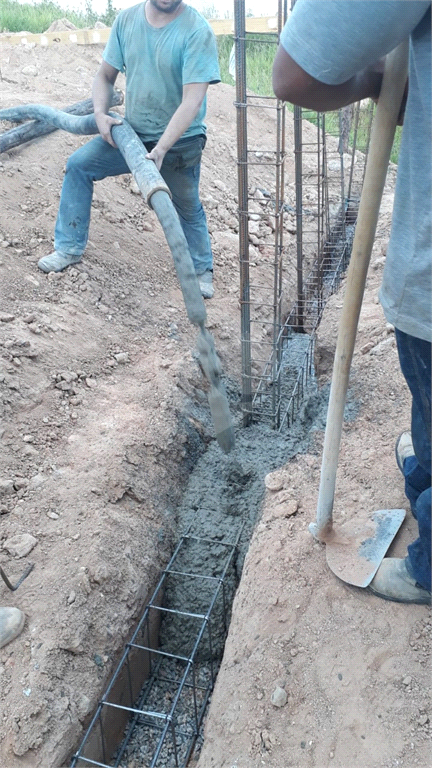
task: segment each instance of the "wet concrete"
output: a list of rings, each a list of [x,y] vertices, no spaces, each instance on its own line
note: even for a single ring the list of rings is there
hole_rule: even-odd
[[[217,670],[221,661],[230,618],[232,604],[253,530],[260,517],[265,491],[265,475],[284,466],[298,454],[314,451],[313,440],[316,430],[324,431],[328,405],[329,385],[319,389],[313,376],[309,382],[296,418],[292,426],[278,432],[261,423],[243,429],[238,388],[231,382],[225,382],[237,426],[235,447],[229,455],[224,454],[215,439],[206,448],[195,444],[186,460],[190,475],[181,503],[174,513],[178,541],[186,532],[192,537],[176,561],[176,570],[187,575],[168,580],[163,605],[170,610],[163,614],[159,634],[159,649],[176,657],[189,658],[195,643],[200,622],[194,615],[205,615],[226,558],[228,545],[238,542],[237,552],[224,577],[224,586],[212,608],[209,623],[210,633],[205,632],[194,655],[195,677],[206,679]],[[122,768],[135,765],[136,759],[151,761],[156,745],[147,729],[136,725],[121,762]],[[181,676],[184,665],[173,657],[171,674],[151,686],[146,707],[157,709],[172,696],[172,687],[167,678],[171,676],[175,679]],[[213,426],[206,402],[189,401],[188,415],[202,422],[211,433]],[[175,727],[187,731],[193,723],[194,711],[192,699],[189,708],[182,703],[176,711]],[[167,739],[163,744],[157,764],[162,768],[176,765],[171,740]],[[346,419],[354,418],[356,407],[349,394],[346,412]],[[289,363],[293,373],[298,368],[294,359],[296,345],[292,345]],[[298,345],[299,357],[303,356],[303,342]],[[196,743],[195,754],[199,751],[201,735]]]

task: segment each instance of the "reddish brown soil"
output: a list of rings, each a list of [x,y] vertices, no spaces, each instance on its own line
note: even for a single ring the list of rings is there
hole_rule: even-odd
[[[157,220],[131,188],[129,177],[105,180],[96,187],[89,246],[82,264],[58,276],[40,274],[35,262],[50,251],[64,165],[69,153],[86,140],[59,132],[1,156],[0,273],[1,277],[0,380],[2,394],[0,563],[14,581],[31,560],[34,570],[14,595],[1,586],[1,604],[19,606],[28,617],[21,637],[0,651],[1,722],[0,764],[6,768],[60,768],[76,745],[172,545],[175,512],[195,451],[197,455],[214,436],[208,418],[197,419],[194,408],[205,403],[205,385],[192,354],[197,332],[188,322],[169,253]],[[254,535],[236,600],[224,660],[210,710],[199,768],[298,768],[387,768],[429,765],[428,643],[431,627],[428,608],[390,604],[342,583],[326,568],[325,551],[307,532],[316,504],[323,434],[317,433],[313,450],[280,469],[282,491],[268,491],[261,521]],[[405,506],[402,483],[392,455],[396,435],[409,424],[409,396],[399,373],[393,333],[387,327],[377,300],[390,217],[392,178],[385,201],[362,314],[351,382],[359,415],[344,428],[335,515],[348,519],[376,509]],[[208,144],[203,162],[202,191],[215,251],[215,298],[207,304],[209,323],[226,372],[233,382],[240,382],[237,217],[237,184],[234,89],[220,84],[209,91]],[[102,53],[98,47],[26,47],[2,46],[2,107],[32,102],[61,107],[87,97]],[[340,294],[330,300],[320,332],[319,367],[322,383],[328,374],[342,298]],[[259,147],[274,130],[274,116],[257,110],[251,115],[250,142]],[[415,523],[409,514],[392,552],[403,556],[406,543],[415,536]],[[267,251],[256,236],[256,268],[264,275]],[[277,684],[287,692],[287,703],[278,709],[270,701]],[[26,556],[13,555],[28,534],[34,547]],[[271,178],[257,173],[255,183],[271,189]],[[287,284],[296,270],[286,268]]]

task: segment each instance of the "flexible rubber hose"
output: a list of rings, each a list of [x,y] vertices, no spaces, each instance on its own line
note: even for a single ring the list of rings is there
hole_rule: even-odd
[[[38,120],[28,120],[0,135],[0,153],[2,153],[32,140],[56,131],[56,127],[46,121]],[[64,108],[63,111],[75,115],[81,116],[93,113],[93,102],[90,98],[76,103]],[[123,93],[115,89],[113,92],[110,107],[117,106],[123,104]]]
[[[48,122],[58,128],[77,135],[91,135],[99,133],[94,114],[82,116],[77,116],[48,106],[33,104],[29,104],[0,110],[0,120],[5,120],[11,122],[20,122],[27,119],[34,119]],[[112,116],[118,118],[113,112]]]
[[[195,325],[202,326],[206,319],[206,311],[186,239],[183,232],[177,213],[172,203],[169,189],[153,162],[145,157],[146,149],[144,145],[128,122],[115,113],[109,113],[113,118],[122,119],[122,124],[112,126],[112,136],[132,173],[146,202],[155,210],[164,232],[173,257],[174,263],[182,291],[189,320]],[[34,119],[52,124],[58,128],[77,135],[92,135],[100,133],[94,115],[77,116],[45,105],[29,104],[0,110],[0,119],[18,123],[26,119]]]
[[[169,189],[153,162],[146,158],[146,147],[126,120],[122,119],[121,124],[113,125],[111,130],[112,136],[132,173],[145,199],[154,210],[160,222],[172,254],[175,267],[182,291],[189,320],[200,328],[199,345],[199,354],[203,369],[211,385],[209,396],[209,403],[213,418],[217,440],[224,451],[228,452],[234,447],[234,432],[226,394],[220,378],[221,371],[220,364],[211,335],[205,330],[206,313],[205,306],[186,239],[177,214],[171,199]],[[46,106],[33,104],[8,109],[0,110],[0,119],[18,123],[26,119],[34,119],[51,123],[56,127],[77,135],[91,135],[99,133],[94,114],[78,116]],[[113,118],[120,119],[116,113],[110,113]]]

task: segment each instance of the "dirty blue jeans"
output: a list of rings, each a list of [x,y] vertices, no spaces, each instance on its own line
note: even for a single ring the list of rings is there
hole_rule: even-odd
[[[93,190],[93,183],[106,177],[131,173],[120,151],[114,148],[98,135],[73,153],[68,160],[62,188],[59,210],[55,230],[55,249],[66,254],[80,255],[84,252],[88,238]],[[173,203],[177,211],[190,250],[196,273],[200,275],[207,270],[213,270],[213,260],[206,218],[199,196],[200,167],[202,151],[206,141],[205,136],[199,135],[179,140],[166,154],[160,171],[171,192]],[[145,143],[149,152],[155,143]]]
[[[397,329],[395,330],[401,369],[412,395],[411,432],[415,456],[405,459],[403,469],[405,480],[405,493],[410,502],[413,513],[417,520],[419,532],[419,538],[408,546],[408,555],[406,559],[407,570],[423,588],[431,590],[431,343],[404,333]]]

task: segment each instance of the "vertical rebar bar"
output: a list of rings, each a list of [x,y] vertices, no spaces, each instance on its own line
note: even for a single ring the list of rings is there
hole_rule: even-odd
[[[370,141],[372,128],[373,117],[375,109],[375,103],[370,99],[367,109],[368,117],[368,124],[366,140],[365,157],[363,171],[363,177],[362,182],[364,181],[364,177],[366,172],[367,161],[369,152]]]
[[[342,229],[339,236],[342,236],[345,240],[345,212],[346,208],[345,185],[345,165],[344,167],[345,135],[344,116],[346,116],[341,108],[338,112],[339,132],[340,137],[339,144],[341,187],[341,191],[340,195],[341,199],[341,217]]]
[[[248,159],[247,142],[247,105],[246,82],[246,32],[244,0],[234,0],[234,29],[235,51],[236,95],[238,178],[239,234],[241,330],[242,378],[242,397],[243,423],[245,427],[251,423],[252,415],[251,357],[250,309],[249,250],[248,212],[248,174],[247,163]]]
[[[351,163],[350,172],[347,195],[348,203],[351,201],[352,187],[354,168],[356,157],[357,140],[358,132],[360,109],[360,102],[357,102],[354,109],[354,123],[352,144]]]
[[[275,207],[274,259],[273,296],[273,326],[272,393],[272,427],[276,430],[280,427],[282,339],[280,331],[281,327],[282,275],[283,241],[284,184],[285,138],[285,104],[277,99],[276,106],[276,144]],[[278,0],[278,40],[282,29],[286,12],[286,0]]]
[[[297,260],[297,314],[295,320],[298,331],[304,328],[304,297],[303,274],[303,188],[302,141],[302,107],[294,106],[294,147],[295,169],[296,212],[296,238]]]

